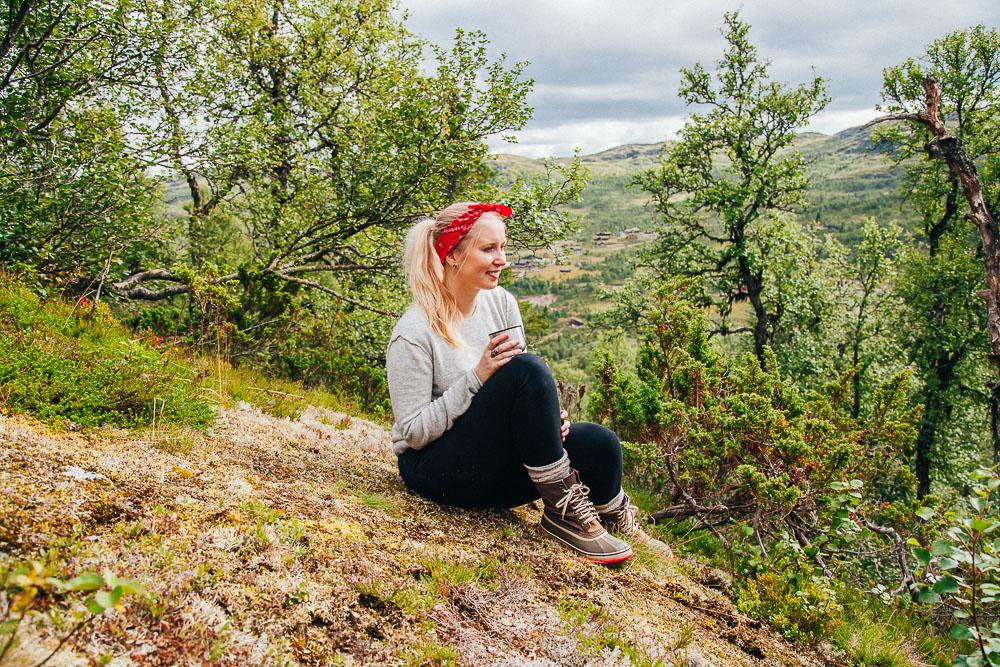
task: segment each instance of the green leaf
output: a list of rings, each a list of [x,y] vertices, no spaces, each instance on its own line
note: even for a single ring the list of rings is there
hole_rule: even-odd
[[[91,597],[86,601],[85,605],[87,609],[91,614],[96,615],[100,615],[105,611],[105,607],[98,602],[95,597]]]
[[[10,619],[0,624],[0,635],[5,634],[13,634],[18,626],[18,619]]]
[[[995,521],[981,518],[974,518],[971,523],[971,528],[977,532],[988,533],[996,529],[1000,523]]]
[[[960,589],[959,585],[953,577],[947,576],[938,580],[933,587],[933,591],[938,594],[949,594],[958,592]]]
[[[918,562],[921,566],[926,566],[930,563],[931,557],[931,552],[921,547],[911,547],[911,551]]]
[[[986,499],[980,496],[975,496],[969,500],[970,504],[976,512],[981,512],[985,509],[986,505]]]
[[[949,570],[954,568],[958,566],[958,562],[953,559],[948,557],[942,557],[937,564],[938,569],[943,570]]]
[[[88,591],[101,589],[104,585],[104,579],[99,575],[91,573],[84,573],[66,582],[66,590],[73,591]]]
[[[940,540],[933,541],[931,548],[931,554],[938,556],[950,556],[953,554],[954,548],[951,544]]]
[[[122,594],[121,588],[117,588],[111,591],[100,591],[95,596],[95,600],[105,609],[113,608],[120,598]]]
[[[916,515],[925,521],[929,521],[934,515],[934,509],[923,507],[916,511]]]
[[[146,595],[146,591],[144,587],[140,582],[133,580],[118,580],[116,588],[121,590],[123,595],[129,595],[144,596]]]
[[[919,602],[926,604],[938,604],[941,600],[941,596],[929,589],[924,589],[926,590],[921,591],[918,597]]]
[[[977,637],[973,629],[961,624],[956,624],[951,629],[949,634],[952,637],[959,640],[975,640]]]

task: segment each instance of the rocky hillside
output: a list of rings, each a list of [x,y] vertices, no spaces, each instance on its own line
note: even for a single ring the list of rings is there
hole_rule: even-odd
[[[109,428],[86,434],[56,432],[20,416],[0,418],[0,556],[42,562],[56,577],[107,571],[142,582],[150,594],[85,625],[48,665],[201,665],[451,664],[472,665],[817,665],[842,663],[787,642],[757,622],[739,613],[725,596],[726,578],[685,560],[664,561],[645,553],[617,569],[592,565],[536,534],[537,509],[530,506],[509,512],[471,512],[440,507],[407,493],[396,472],[387,433],[380,425],[312,407],[295,420],[270,417],[242,404],[224,411],[209,432],[130,433]],[[41,597],[5,661],[15,666],[36,664],[55,648],[83,607],[79,597],[55,594]]]

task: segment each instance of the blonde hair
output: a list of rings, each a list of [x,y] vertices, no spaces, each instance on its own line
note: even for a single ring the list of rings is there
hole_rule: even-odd
[[[446,288],[444,281],[444,267],[434,247],[437,236],[458,217],[467,211],[474,202],[459,202],[450,205],[431,218],[425,218],[416,222],[407,234],[403,256],[403,268],[414,302],[421,308],[430,323],[432,330],[450,345],[456,348],[466,347],[459,333],[462,317],[456,299]],[[469,233],[452,251],[458,250],[473,235],[473,242],[478,235],[478,224],[474,224]],[[484,213],[480,218],[490,214],[502,221],[495,213]]]

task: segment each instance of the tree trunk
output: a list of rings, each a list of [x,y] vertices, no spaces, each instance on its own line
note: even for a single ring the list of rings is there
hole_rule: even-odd
[[[755,322],[753,330],[755,355],[759,360],[763,361],[765,347],[770,344],[770,317],[762,300],[763,282],[759,276],[752,271],[745,257],[741,255],[738,261],[741,283],[746,289],[749,300],[754,310]]]
[[[1000,383],[996,382],[988,382],[987,386],[990,392],[989,396],[991,433],[993,448],[993,461],[994,465],[1000,464]]]
[[[889,120],[907,120],[924,124],[934,137],[927,145],[928,154],[932,157],[944,160],[954,176],[958,178],[961,188],[970,208],[967,216],[976,227],[980,236],[985,273],[985,289],[979,292],[979,296],[984,300],[987,311],[987,331],[990,341],[989,360],[994,367],[996,378],[1000,381],[1000,230],[983,197],[982,186],[975,165],[968,155],[961,140],[950,135],[943,120],[939,115],[940,91],[936,81],[929,76],[924,79],[925,109],[917,114],[893,114],[879,118],[868,125]],[[997,428],[992,428],[993,452],[1000,452],[1000,435]],[[995,393],[991,387],[991,396]]]
[[[956,359],[947,353],[943,353],[934,362],[933,375],[925,379],[924,401],[924,412],[916,443],[915,462],[915,471],[918,482],[917,494],[920,499],[930,492],[931,474],[931,455],[935,441],[942,425],[946,424],[952,416],[952,406],[946,395],[955,380]]]

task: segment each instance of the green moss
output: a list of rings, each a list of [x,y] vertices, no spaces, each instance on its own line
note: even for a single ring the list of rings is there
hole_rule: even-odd
[[[418,666],[431,665],[443,667],[457,664],[460,655],[456,648],[448,644],[442,644],[433,639],[427,639],[412,647],[410,651],[404,653],[403,657],[406,665]]]

